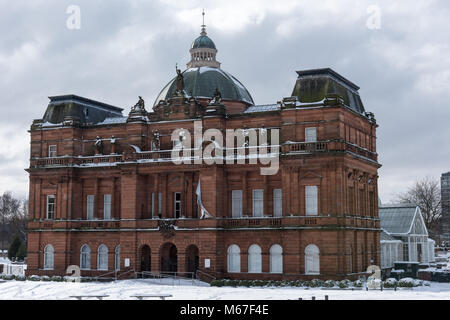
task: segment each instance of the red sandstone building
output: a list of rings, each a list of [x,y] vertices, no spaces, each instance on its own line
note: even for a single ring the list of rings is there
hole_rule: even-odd
[[[132,109],[128,116],[123,116],[120,108],[73,95],[51,97],[43,119],[35,120],[31,127],[30,189],[29,198],[28,274],[64,275],[69,264],[80,266],[82,276],[97,276],[112,272],[131,275],[133,271],[169,272],[190,275],[246,279],[332,279],[355,278],[372,264],[379,265],[380,225],[378,216],[376,132],[377,125],[372,113],[365,112],[357,86],[329,68],[300,71],[291,96],[271,105],[255,105],[250,94],[236,78],[221,69],[216,59],[216,47],[203,28],[201,35],[193,43],[188,67],[164,87],[151,111],[147,111],[142,99]],[[266,165],[250,162],[251,147],[246,143],[228,149],[234,158],[245,159],[245,163],[175,164],[170,151],[176,143],[170,138],[174,130],[182,128],[193,136],[195,121],[201,124],[203,132],[213,127],[224,133],[231,129],[256,130],[259,134],[265,132],[279,162],[279,170],[273,175],[262,175],[260,169]],[[202,150],[208,147],[207,141],[196,147],[192,141],[192,149]],[[269,138],[279,131],[279,143]]]

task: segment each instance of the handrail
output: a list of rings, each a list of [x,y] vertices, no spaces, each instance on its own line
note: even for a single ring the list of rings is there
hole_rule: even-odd
[[[196,272],[196,275],[197,279],[202,279],[197,275],[200,275],[198,274],[203,275],[208,277],[213,280],[210,281],[212,281],[216,280],[216,277],[200,270],[199,268]]]
[[[102,274],[98,276],[94,277],[92,277],[96,280],[103,278],[105,278],[105,276],[112,274],[114,274],[114,279],[118,278],[117,277],[117,271],[113,271],[111,272],[107,272],[109,273]]]

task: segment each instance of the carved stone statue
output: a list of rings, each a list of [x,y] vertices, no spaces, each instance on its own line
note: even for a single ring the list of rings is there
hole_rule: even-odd
[[[139,100],[132,109],[132,111],[135,111],[137,109],[144,110],[145,108],[145,102],[141,96],[139,96]]]
[[[94,145],[96,150],[96,154],[102,154],[103,152],[103,144],[102,139],[98,136],[97,135],[96,140]]]
[[[160,135],[158,131],[156,129],[153,133],[153,136],[154,138],[151,143],[151,150],[154,151],[160,150]]]
[[[220,104],[222,100],[221,94],[217,87],[216,87],[213,97],[213,98],[210,103],[211,104]]]
[[[177,91],[181,93],[184,89],[184,78],[181,72],[181,70],[176,67],[177,77],[176,84],[177,82]]]

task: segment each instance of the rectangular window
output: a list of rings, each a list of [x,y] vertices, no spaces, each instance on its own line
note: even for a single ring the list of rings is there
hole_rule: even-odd
[[[93,220],[94,218],[94,202],[95,196],[93,195],[88,195],[87,198],[87,220]]]
[[[174,195],[174,216],[175,218],[179,218],[181,215],[181,193],[179,192],[175,192]]]
[[[317,131],[315,127],[311,127],[309,128],[305,128],[305,142],[316,142],[317,140]]]
[[[409,261],[409,247],[407,243],[405,244],[404,242],[403,247],[403,261]]]
[[[162,194],[160,191],[158,194],[158,216],[161,217],[162,217]]]
[[[274,189],[273,192],[273,197],[274,215],[276,217],[281,217],[282,215],[282,189]]]
[[[50,145],[49,148],[48,153],[48,157],[56,157],[57,155],[57,146],[55,145]]]
[[[254,189],[253,192],[253,216],[256,217],[263,217],[264,211],[264,201],[263,197],[264,193],[264,190],[260,189]]]
[[[105,194],[104,197],[104,219],[106,220],[110,220],[111,218],[111,194]]]
[[[152,208],[151,206],[152,214],[152,218],[154,218],[156,214],[155,209],[156,208],[155,203],[155,193],[152,193],[152,200],[151,198],[152,204]]]
[[[233,218],[242,217],[242,190],[232,190],[232,216]]]
[[[47,219],[51,219],[50,220],[54,218],[55,204],[55,196],[53,195],[47,195]]]
[[[317,186],[306,186],[305,189],[305,199],[306,211],[306,215],[317,215],[318,213],[318,190]]]

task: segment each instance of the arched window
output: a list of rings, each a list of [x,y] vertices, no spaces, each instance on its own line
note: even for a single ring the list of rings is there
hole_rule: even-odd
[[[115,252],[115,270],[118,271],[120,270],[120,245],[118,245],[117,247],[116,245]]]
[[[248,272],[251,273],[261,273],[262,271],[261,249],[258,245],[254,244],[249,247],[248,256]]]
[[[319,249],[316,245],[312,244],[309,244],[305,249],[305,273],[308,274],[320,274],[320,266]]]
[[[283,263],[282,252],[282,248],[279,244],[275,244],[271,246],[270,251],[270,273],[283,273]]]
[[[84,270],[88,270],[90,269],[91,251],[89,245],[86,244],[81,247],[80,266],[80,268]]]
[[[240,248],[236,245],[230,245],[228,249],[228,272],[240,272]]]
[[[108,270],[108,248],[103,244],[98,247],[98,261],[97,259],[98,264],[97,269],[100,270]]]
[[[54,266],[54,249],[52,245],[50,244],[48,244],[44,249],[44,269],[49,270],[53,270]]]

